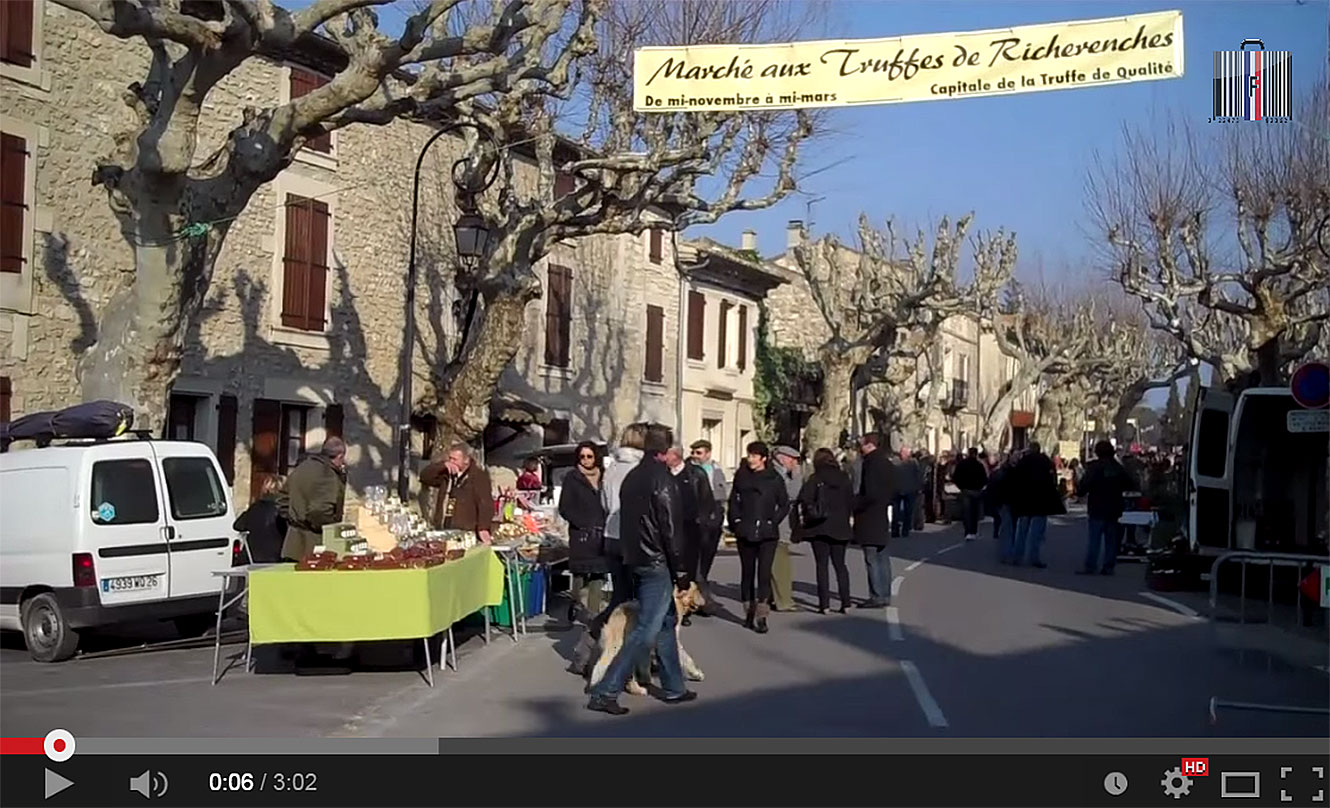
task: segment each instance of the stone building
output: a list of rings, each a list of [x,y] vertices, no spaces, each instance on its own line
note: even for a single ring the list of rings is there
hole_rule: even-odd
[[[680,366],[681,394],[680,398],[681,442],[686,445],[701,438],[711,442],[715,458],[726,470],[737,467],[744,455],[744,446],[756,439],[754,409],[758,330],[761,304],[770,292],[793,279],[793,273],[757,258],[755,233],[745,231],[740,251],[719,244],[703,237],[687,243],[688,278],[685,291],[686,328],[683,333],[684,357]]]
[[[308,144],[285,172],[254,195],[244,213],[232,225],[217,263],[202,316],[190,326],[182,371],[172,390],[167,433],[213,445],[241,503],[270,475],[285,473],[305,451],[335,433],[347,439],[353,488],[390,481],[394,464],[413,167],[432,127],[399,121],[383,127],[353,126]],[[96,340],[97,316],[134,260],[102,193],[89,184],[95,162],[132,123],[130,110],[118,101],[126,84],[145,75],[150,53],[141,42],[110,38],[83,16],[47,0],[5,0],[7,22],[19,5],[31,10],[30,48],[13,47],[21,32],[7,36],[0,71],[4,166],[3,270],[0,274],[0,418],[65,406],[80,399],[75,365],[82,349]],[[499,421],[517,408],[546,424],[538,439],[563,441],[594,433],[604,437],[638,416],[675,423],[677,382],[667,369],[674,366],[680,292],[665,239],[649,233],[642,236],[595,237],[557,246],[537,269],[555,293],[530,305],[527,342],[505,378],[494,410]],[[200,125],[200,155],[218,147],[246,107],[279,104],[322,84],[345,57],[329,46],[280,58],[251,58],[217,85],[208,98]],[[456,215],[450,186],[427,182],[421,188],[419,328],[415,378],[425,378],[428,362],[444,360],[458,332],[451,315],[451,222]],[[426,176],[443,176],[460,153],[460,141],[445,136],[426,159]],[[548,322],[564,342],[550,351]]]

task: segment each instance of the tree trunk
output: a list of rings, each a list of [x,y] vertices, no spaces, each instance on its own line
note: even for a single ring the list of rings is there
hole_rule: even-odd
[[[131,243],[135,263],[133,276],[117,291],[101,313],[96,341],[81,358],[77,369],[84,401],[111,400],[133,406],[135,413],[134,428],[160,432],[164,425],[169,390],[179,371],[186,326],[204,297],[216,248],[226,231],[181,240],[175,234],[173,200],[159,200],[135,210]]]
[[[451,363],[436,386],[432,408],[437,420],[437,445],[444,447],[456,442],[469,442],[483,433],[490,420],[490,407],[501,375],[520,350],[525,329],[525,309],[536,293],[530,290],[500,292],[480,310],[457,360]]]
[[[850,427],[850,413],[852,401],[852,381],[859,362],[854,351],[837,351],[825,346],[821,352],[823,371],[823,388],[821,405],[810,417],[804,434],[804,447],[810,451],[819,448],[837,448],[842,431]]]

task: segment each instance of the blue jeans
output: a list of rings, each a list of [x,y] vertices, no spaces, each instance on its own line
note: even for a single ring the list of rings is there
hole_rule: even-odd
[[[1114,570],[1120,543],[1120,528],[1116,521],[1096,519],[1090,518],[1087,524],[1087,548],[1083,570],[1110,572]],[[1103,565],[1099,564],[1101,547],[1104,546]]]
[[[909,537],[913,524],[913,502],[915,495],[898,495],[893,502],[893,511],[891,525],[891,536],[896,537]]]
[[[1017,565],[1026,561],[1032,565],[1041,563],[1041,551],[1047,524],[1047,516],[1021,516],[1017,521],[1013,546],[1012,559]]]
[[[868,585],[871,599],[875,601],[886,602],[890,601],[892,573],[888,547],[866,546],[862,547],[867,569]]]
[[[667,697],[684,694],[686,687],[679,654],[676,633],[677,614],[673,595],[674,583],[667,566],[659,565],[634,567],[635,591],[639,604],[638,618],[618,654],[610,664],[604,677],[590,692],[593,697],[615,699],[623,691],[628,679],[654,649],[660,661],[660,676],[662,687]]]
[[[1016,529],[1015,519],[1012,514],[1011,510],[1008,506],[1002,505],[999,510],[997,520],[999,555],[1000,560],[1011,563],[1016,560],[1014,544]]]

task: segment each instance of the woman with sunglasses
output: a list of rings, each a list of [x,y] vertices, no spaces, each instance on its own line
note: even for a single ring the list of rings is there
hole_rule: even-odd
[[[577,446],[577,466],[564,476],[558,507],[559,515],[569,523],[569,567],[573,578],[568,618],[570,623],[578,620],[584,608],[590,616],[601,612],[603,579],[609,568],[604,549],[604,532],[606,513],[602,503],[603,463],[599,448],[594,443],[584,441]]]

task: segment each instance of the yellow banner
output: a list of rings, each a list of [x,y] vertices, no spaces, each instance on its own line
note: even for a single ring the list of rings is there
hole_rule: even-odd
[[[1184,65],[1182,13],[1177,10],[1124,17],[1045,24],[993,30],[862,40],[817,41],[781,44],[650,47],[637,50],[634,56],[634,107],[641,112],[720,111],[850,106],[1033,92],[1182,77]]]

